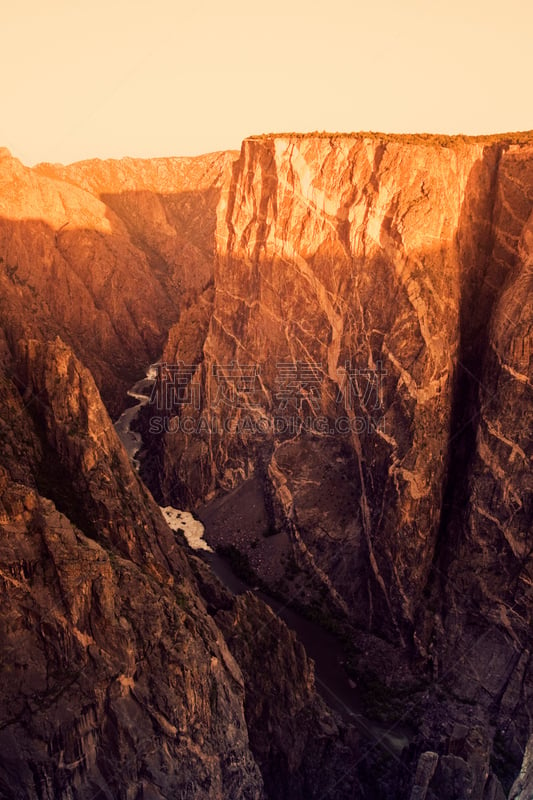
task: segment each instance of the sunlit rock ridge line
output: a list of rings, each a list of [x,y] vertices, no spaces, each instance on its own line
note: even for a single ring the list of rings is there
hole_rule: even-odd
[[[525,800],[532,796],[530,635],[532,611],[531,402],[533,135],[469,138],[288,134],[245,139],[241,151],[188,159],[98,161],[27,168],[4,152],[0,164],[0,237],[2,408],[0,569],[7,610],[0,631],[3,676],[0,733],[0,796],[8,798],[316,798]],[[331,713],[315,692],[312,665],[294,636],[256,597],[232,597],[170,529],[130,463],[108,418],[125,408],[127,388],[161,355],[161,362],[189,364],[200,402],[167,409],[143,408],[141,474],[160,506],[202,508],[224,496],[227,534],[252,491],[266,525],[237,532],[260,581],[273,581],[264,559],[273,542],[283,542],[273,588],[287,599],[296,589],[300,603],[342,634],[365,714],[399,730],[410,746],[392,755]],[[301,394],[290,413],[325,420],[328,425],[281,433],[271,424],[279,414],[279,364],[312,365],[314,395]],[[253,394],[237,388],[237,402],[220,403],[220,366],[260,365]],[[352,372],[366,379],[379,374],[379,393],[360,391],[344,402]],[[164,412],[174,429],[163,437],[150,424]]]
[[[195,159],[108,162],[28,169],[3,150],[0,165],[1,192],[0,417],[0,580],[2,585],[0,724],[0,797],[9,798],[205,798],[318,797],[333,786],[348,799],[360,783],[354,771],[343,777],[344,760],[372,762],[361,750],[356,732],[331,713],[316,694],[313,667],[294,635],[263,604],[251,597],[233,598],[173,533],[130,463],[99,394],[116,415],[127,403],[126,389],[158,355],[167,325],[180,314],[180,304],[211,291],[214,225],[220,178],[234,154],[216,154]],[[261,677],[265,649],[270,653],[269,671]],[[265,740],[263,708],[267,708],[269,735]]]
[[[372,136],[275,136],[246,139],[217,209],[214,303],[195,379],[202,387],[203,408],[174,408],[174,415],[198,415],[217,433],[187,435],[177,424],[167,436],[157,486],[164,500],[194,503],[235,487],[251,475],[258,476],[274,528],[287,534],[294,559],[308,577],[309,599],[324,598],[358,630],[384,639],[424,664],[432,685],[447,687],[470,707],[466,738],[479,728],[489,740],[496,731],[501,757],[510,772],[518,766],[529,727],[531,679],[528,634],[531,617],[532,479],[531,398],[533,146],[527,141],[416,139]],[[320,377],[320,413],[334,425],[346,368],[383,372],[379,408],[361,403],[347,413],[369,421],[366,430],[346,436],[311,433],[253,436],[248,426],[233,434],[224,418],[250,416],[258,422],[274,418],[279,408],[279,363],[317,364]],[[244,391],[238,408],[215,402],[220,389],[213,377],[217,364],[261,364],[260,380],[253,397]],[[189,359],[179,322],[163,356],[170,363]],[[432,734],[438,751],[456,735],[450,706]],[[369,669],[366,646],[357,658],[361,673]],[[490,744],[482,742],[484,774],[489,770]],[[438,771],[453,770],[448,762],[439,762]],[[480,777],[469,777],[478,794]],[[459,726],[464,724],[465,711],[457,711]],[[295,409],[303,418],[310,405]]]

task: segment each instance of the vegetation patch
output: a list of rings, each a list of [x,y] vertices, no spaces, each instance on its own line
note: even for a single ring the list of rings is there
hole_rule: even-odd
[[[385,143],[390,142],[415,145],[426,145],[446,147],[455,147],[459,145],[482,144],[498,144],[505,145],[533,143],[533,131],[513,132],[472,136],[461,134],[452,135],[421,133],[407,133],[403,134],[385,133],[371,131],[351,132],[337,132],[316,131],[307,133],[295,132],[272,133],[250,136],[247,140],[253,141],[269,140],[281,138],[302,139],[344,139],[377,140]]]

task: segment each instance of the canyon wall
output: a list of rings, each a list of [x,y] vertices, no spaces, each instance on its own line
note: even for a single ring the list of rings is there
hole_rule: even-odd
[[[2,484],[0,567],[7,608],[2,625],[2,696],[0,794],[6,797],[119,797],[338,798],[526,800],[531,782],[532,473],[531,398],[533,146],[528,136],[483,140],[365,135],[286,136],[247,138],[240,152],[186,159],[134,160],[25,167],[3,150],[0,162],[0,477]],[[329,711],[315,691],[313,668],[298,642],[256,597],[231,597],[167,527],[149,492],[129,464],[108,417],[125,406],[125,390],[160,353],[166,339],[158,389],[142,420],[146,446],[141,472],[158,501],[196,508],[208,521],[212,543],[237,543],[262,581],[343,632],[348,664],[366,708],[410,742],[394,760]]]
[[[316,798],[338,784],[338,797],[353,798],[361,780],[353,771],[342,778],[343,760],[360,760],[358,734],[328,709],[316,693],[313,666],[293,634],[258,601],[248,596],[232,598],[171,530],[128,459],[100,397],[98,383],[112,411],[124,405],[127,384],[153,359],[171,321],[191,302],[207,303],[213,274],[212,254],[217,183],[231,155],[138,164],[120,162],[91,167],[92,181],[82,186],[83,168],[42,167],[30,170],[4,152],[2,163],[0,246],[2,294],[0,312],[0,580],[4,605],[0,630],[0,797],[5,798],[186,798],[268,800],[273,780],[279,797]],[[166,182],[177,190],[183,164],[197,173],[181,176],[189,191],[174,217],[177,260],[171,261],[171,231],[154,241],[161,223],[146,209],[172,206],[172,198],[157,199]],[[246,626],[279,639],[279,648],[261,684],[256,680],[264,643],[248,633],[244,650],[233,634]],[[133,190],[117,213],[97,195],[120,188],[128,173],[133,186],[144,186],[136,207]],[[260,712],[257,695],[280,730],[265,752]],[[193,240],[199,226],[190,261],[182,265],[181,224]],[[142,243],[134,229],[146,212]],[[181,263],[183,283],[173,287]],[[307,750],[313,754],[313,782]],[[372,756],[362,757],[370,773]]]
[[[2,647],[0,703],[0,796],[7,798],[166,798],[258,800],[319,797],[332,786],[346,800],[359,790],[360,778],[352,771],[344,778],[344,760],[360,760],[358,735],[327,708],[316,692],[313,667],[294,635],[257,598],[230,596],[201,561],[190,564],[182,541],[168,528],[162,514],[130,464],[102,402],[92,376],[60,338],[50,342],[21,341],[17,355],[17,380],[1,375],[0,428],[0,578],[4,601],[0,637]],[[278,642],[261,682],[257,673],[267,638]],[[275,737],[269,737],[267,753],[261,707],[279,727]],[[313,753],[314,781],[307,753]],[[362,760],[371,767],[371,754]]]
[[[41,401],[28,407],[10,380],[2,379],[2,515],[0,529],[0,566],[4,605],[0,637],[2,642],[2,718],[0,734],[0,793],[3,797],[56,798],[127,797],[133,792],[158,797],[262,796],[262,780],[249,749],[242,704],[244,688],[240,671],[195,591],[187,561],[153,501],[133,471],[101,401],[91,375],[60,340],[45,344],[33,340],[22,346],[20,379]]]
[[[305,558],[328,577],[342,602],[362,625],[395,635],[411,630],[433,562],[449,483],[465,473],[457,455],[465,437],[454,435],[465,404],[476,410],[470,384],[481,379],[479,362],[485,358],[494,306],[514,268],[520,234],[530,212],[530,196],[518,192],[511,175],[529,168],[531,148],[474,143],[443,146],[347,137],[310,138],[247,139],[218,208],[214,309],[203,347],[203,361],[192,381],[200,384],[200,412],[208,423],[191,436],[181,430],[168,434],[161,484],[164,495],[194,502],[234,488],[262,462],[283,517]],[[230,364],[259,366],[254,386],[240,387],[219,368]],[[320,418],[311,432],[269,434],[278,419]],[[171,364],[190,356],[180,337],[172,336],[164,356]],[[172,412],[190,416],[198,413],[193,404],[180,403]],[[245,432],[226,432],[228,418]],[[298,375],[295,364],[309,369]]]
[[[425,742],[438,753],[425,796],[460,772],[473,797],[499,796],[502,789],[486,777],[494,766],[508,792],[529,733],[532,680],[528,636],[532,610],[531,399],[533,146],[526,140],[429,140],[373,136],[291,136],[246,139],[217,209],[215,296],[202,350],[192,351],[178,322],[163,356],[167,364],[188,364],[189,389],[165,409],[152,407],[150,450],[159,456],[146,462],[146,478],[163,499],[199,506],[226,492],[224,523],[241,512],[244,484],[259,486],[268,525],[241,539],[252,564],[264,577],[272,538],[283,536],[305,580],[275,584],[291,597],[330,609],[350,623],[356,643],[370,634],[407,654],[409,669],[422,670],[437,701],[422,700],[432,711],[418,716]],[[369,669],[367,645],[356,658],[360,675]],[[381,679],[391,687],[398,679],[380,665]],[[457,728],[465,727],[467,744],[456,744]],[[472,731],[484,731],[482,743],[473,744]],[[471,751],[483,766],[476,778]]]
[[[179,319],[181,306],[212,283],[215,212],[230,153],[214,154],[200,158],[85,162],[67,167],[47,164],[28,169],[3,149],[0,158],[0,321],[10,340],[0,356],[6,364],[18,338],[50,338],[59,333],[91,370],[113,415],[124,407],[126,389],[145,372],[146,366],[160,355],[169,327]]]

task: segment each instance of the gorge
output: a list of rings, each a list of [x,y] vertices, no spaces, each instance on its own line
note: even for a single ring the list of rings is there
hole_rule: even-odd
[[[380,800],[529,800],[533,797],[531,628],[533,608],[532,522],[533,134],[470,138],[363,134],[287,134],[247,138],[240,151],[172,159],[97,161],[27,168],[4,151],[0,160],[0,348],[2,407],[0,566],[4,599],[0,739],[0,796],[8,798],[302,798],[366,798]],[[317,691],[312,660],[282,619],[284,607],[325,627],[343,652],[345,679],[356,688],[365,724],[354,724]],[[204,522],[207,545],[227,555],[280,613],[276,615],[254,591],[233,595],[164,519],[157,505],[191,510]],[[138,413],[138,475],[110,422],[126,410],[128,390],[156,360],[160,365],[152,397]]]

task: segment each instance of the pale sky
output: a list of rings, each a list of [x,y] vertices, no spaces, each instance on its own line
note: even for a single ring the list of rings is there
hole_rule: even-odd
[[[224,0],[83,0],[3,0],[1,12],[0,84],[0,143],[29,165],[42,160],[67,162],[93,157],[190,155],[237,147],[246,135],[278,131],[348,131],[369,130],[391,132],[491,133],[533,129],[532,83],[533,75],[533,4],[528,0],[365,0],[264,0],[260,3]]]

